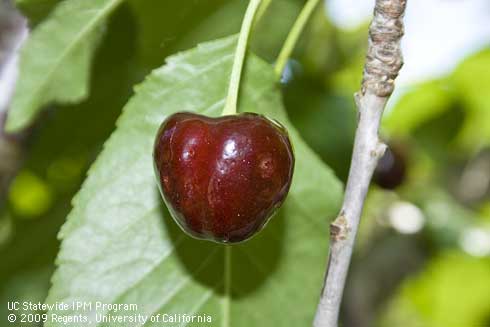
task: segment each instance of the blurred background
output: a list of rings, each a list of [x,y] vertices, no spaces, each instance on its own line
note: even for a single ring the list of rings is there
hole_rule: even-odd
[[[343,326],[425,326],[490,327],[490,2],[486,0],[409,0],[406,16],[406,35],[403,41],[405,64],[397,81],[397,88],[388,105],[381,132],[390,149],[380,162],[367,200],[346,290],[341,317]],[[79,188],[89,167],[112,131],[121,109],[132,94],[132,87],[153,69],[162,65],[166,56],[201,42],[238,32],[247,1],[242,0],[174,1],[130,0],[118,9],[107,24],[92,67],[90,98],[78,105],[51,107],[27,130],[17,135],[7,135],[0,128],[0,298],[4,302],[13,297],[28,301],[44,301],[59,244],[56,236],[71,208],[70,201]],[[291,119],[311,146],[345,183],[347,177],[356,122],[356,112],[352,95],[360,86],[367,38],[367,29],[374,4],[373,0],[329,0],[315,12],[302,37],[282,79],[284,100]],[[15,75],[15,49],[25,36],[24,21],[5,0],[0,1],[0,121],[3,126],[12,79]],[[272,63],[304,2],[297,0],[274,0],[252,41],[254,51]],[[18,0],[18,4],[32,29],[46,16],[58,0]],[[1,306],[0,316],[6,316],[6,306]]]

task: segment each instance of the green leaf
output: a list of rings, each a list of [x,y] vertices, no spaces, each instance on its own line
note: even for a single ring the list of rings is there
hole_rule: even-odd
[[[20,65],[20,74],[6,126],[7,131],[16,131],[28,125],[35,117],[42,106],[54,101],[69,103],[80,101],[87,96],[90,73],[90,63],[101,34],[101,27],[112,10],[119,4],[122,0],[68,0],[60,3],[46,20],[36,28],[22,49]]]
[[[438,81],[426,82],[415,87],[403,96],[391,112],[387,112],[383,121],[383,126],[388,133],[394,136],[405,136],[426,122],[439,116],[451,108],[453,98],[444,82]]]
[[[457,87],[459,93],[466,110],[466,116],[464,120],[463,125],[457,137],[457,141],[460,146],[475,151],[490,145],[490,99],[487,92],[483,91],[490,89],[490,50],[484,50],[469,58],[462,63],[456,70],[451,78]]]
[[[383,125],[387,132],[394,136],[405,136],[429,121],[437,119],[442,120],[445,114],[452,115],[450,111],[459,106],[465,117],[459,119],[461,124],[455,132],[454,139],[447,139],[458,146],[458,150],[466,150],[470,152],[475,152],[490,144],[490,99],[483,90],[490,89],[490,51],[486,49],[470,57],[460,64],[453,74],[446,78],[421,84],[417,86],[404,95],[394,109],[386,114]]]
[[[33,29],[44,19],[48,16],[48,15],[58,3],[63,0],[14,0],[16,6],[28,20],[31,28]]]
[[[123,106],[132,95],[131,85],[140,80],[131,69],[119,69],[135,63],[135,47],[134,36],[136,31],[130,10],[123,8],[115,12],[108,25],[106,37],[97,52],[93,65],[93,75],[91,79],[91,96],[88,100],[73,106],[62,106],[47,119],[43,121],[42,128],[36,130],[35,137],[30,139],[28,153],[22,163],[23,171],[29,171],[41,179],[49,188],[53,197],[53,206],[44,214],[28,220],[15,214],[11,203],[6,202],[4,206],[0,205],[0,257],[3,261],[0,265],[0,290],[10,283],[10,278],[24,271],[33,265],[54,265],[54,260],[59,250],[59,243],[56,236],[71,210],[71,201],[85,179],[86,171],[101,150],[103,143],[114,130],[114,126]],[[50,273],[46,293],[41,300],[46,298],[49,283]]]
[[[236,43],[235,36],[203,44],[193,49],[168,58],[166,65],[154,71],[136,90],[136,94],[125,107],[117,128],[93,166],[80,192],[74,200],[74,208],[60,234],[63,241],[57,261],[58,267],[47,302],[63,301],[69,303],[74,300],[109,303],[137,303],[140,315],[204,313],[212,317],[212,326],[302,326],[311,322],[322,283],[322,277],[326,262],[328,231],[328,221],[339,208],[341,197],[341,185],[332,173],[306,145],[286,117],[272,67],[252,54],[248,57],[242,82],[239,110],[259,112],[282,122],[289,130],[297,159],[293,183],[285,204],[264,230],[248,242],[232,247],[230,265],[225,265],[224,246],[190,238],[177,227],[165,208],[158,191],[153,171],[152,150],[155,135],[160,124],[169,114],[184,110],[215,116],[220,114],[224,104]],[[50,314],[73,315],[75,311],[50,311]],[[227,273],[231,280],[230,289],[224,286],[224,277]],[[103,315],[125,314],[98,310]],[[56,326],[62,323],[48,323],[47,326]]]
[[[430,261],[425,269],[414,278],[408,279],[402,286],[395,297],[383,312],[381,326],[458,326],[488,326],[488,313],[490,309],[490,281],[488,277],[490,273],[490,262],[488,258],[476,258],[457,251],[445,251]]]

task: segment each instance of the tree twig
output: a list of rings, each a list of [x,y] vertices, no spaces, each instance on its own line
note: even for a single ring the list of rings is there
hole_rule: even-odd
[[[400,45],[400,41],[403,34],[403,17],[406,5],[406,0],[376,0],[373,19],[369,31],[368,47],[361,90],[354,95],[359,114],[352,158],[343,204],[339,216],[330,225],[330,250],[324,284],[314,322],[314,327],[336,327],[346,278],[364,202],[372,176],[378,161],[386,149],[386,145],[379,140],[378,131],[384,108],[394,88],[394,81],[403,63]]]

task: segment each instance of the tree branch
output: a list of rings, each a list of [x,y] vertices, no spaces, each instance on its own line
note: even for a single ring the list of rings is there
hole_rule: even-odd
[[[323,288],[314,322],[314,327],[336,327],[345,283],[357,231],[365,199],[373,173],[379,160],[387,147],[379,140],[378,131],[384,108],[389,97],[394,89],[394,81],[403,63],[400,45],[400,41],[403,34],[403,16],[406,5],[406,0],[376,0],[373,19],[369,31],[368,47],[361,90],[355,94],[355,99],[359,112],[359,119],[355,139],[351,164],[342,208],[338,217],[330,225],[330,250],[327,269]]]

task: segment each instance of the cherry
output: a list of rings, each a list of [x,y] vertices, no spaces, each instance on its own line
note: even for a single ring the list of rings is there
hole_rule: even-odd
[[[183,230],[195,238],[227,243],[241,242],[255,235],[267,222],[284,201],[291,184],[294,165],[294,156],[287,132],[281,125],[260,115],[249,113],[213,118],[186,112],[172,114],[163,122],[157,134],[154,149],[154,166],[163,198],[174,219]]]
[[[403,150],[402,146],[395,143],[389,145],[384,154],[380,159],[374,173],[374,180],[376,184],[385,189],[394,189],[403,183],[405,179],[406,175],[406,156]]]

